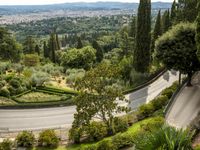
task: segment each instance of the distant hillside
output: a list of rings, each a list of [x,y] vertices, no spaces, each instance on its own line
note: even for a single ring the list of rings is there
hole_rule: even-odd
[[[73,11],[80,10],[128,10],[137,10],[138,6],[138,3],[130,3],[112,2],[103,2],[89,3],[85,3],[81,2],[83,3],[66,3],[62,4],[44,5],[37,5],[29,6],[31,5],[15,6],[0,6],[0,15],[6,15],[19,14],[28,13],[41,12],[45,12],[59,10],[75,10]],[[152,9],[167,9],[171,8],[171,3],[159,2],[155,2],[153,3],[152,4]]]

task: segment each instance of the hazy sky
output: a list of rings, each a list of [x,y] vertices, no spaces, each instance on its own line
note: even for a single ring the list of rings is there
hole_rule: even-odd
[[[0,0],[0,5],[35,5],[40,4],[38,5],[45,4],[54,4],[59,3],[74,2],[89,2],[104,1],[112,1],[127,2],[139,2],[139,0]],[[158,1],[171,2],[174,0],[152,0],[152,2]]]

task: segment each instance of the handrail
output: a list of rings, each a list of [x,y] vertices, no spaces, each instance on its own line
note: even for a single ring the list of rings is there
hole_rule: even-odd
[[[165,68],[163,68],[161,69],[153,75],[152,79],[149,80],[141,85],[138,86],[132,89],[131,89],[124,91],[123,90],[123,94],[128,94],[134,92],[143,88],[153,83],[154,82],[166,72],[168,70]]]

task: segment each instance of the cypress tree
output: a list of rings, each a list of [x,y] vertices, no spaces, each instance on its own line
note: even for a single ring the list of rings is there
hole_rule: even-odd
[[[35,51],[39,56],[40,54],[40,48],[38,44],[37,43],[35,47]]]
[[[156,21],[153,33],[152,43],[151,47],[151,51],[153,52],[155,47],[155,42],[156,40],[162,33],[161,18],[161,10],[159,10]]]
[[[49,57],[48,48],[45,40],[43,44],[44,57],[47,58]]]
[[[96,40],[94,40],[92,44],[93,48],[96,49],[96,58],[97,62],[101,62],[103,59],[103,50],[102,49]]]
[[[176,1],[174,0],[171,8],[171,13],[170,17],[172,22],[174,22],[176,17]]]
[[[170,18],[170,13],[168,9],[167,11],[165,11],[162,17],[162,32],[164,33],[169,30],[169,29],[171,25]]]
[[[33,54],[35,51],[35,41],[32,36],[28,36],[25,41],[24,46],[24,53],[29,54]]]
[[[51,33],[49,43],[49,49],[51,53],[51,58],[52,62],[56,63],[54,62],[56,62],[55,53],[57,44],[56,39],[56,37],[54,33]]]
[[[198,14],[198,12],[197,8],[198,2],[200,0],[178,0],[177,6],[176,21],[178,23],[182,21],[190,22],[194,22]]]
[[[143,73],[149,71],[151,52],[150,53],[151,39],[151,0],[140,0],[139,8],[138,9],[137,24],[136,41],[136,45],[134,53],[134,66],[136,71],[141,72]]]
[[[61,48],[60,47],[60,43],[59,38],[57,33],[56,35],[56,50],[60,50]]]
[[[77,40],[77,49],[79,49],[83,48],[83,45],[80,37],[78,37]]]
[[[197,50],[197,55],[200,62],[200,3],[199,1],[198,8],[198,13],[199,11],[198,16],[196,20],[197,24],[196,32],[196,36]]]

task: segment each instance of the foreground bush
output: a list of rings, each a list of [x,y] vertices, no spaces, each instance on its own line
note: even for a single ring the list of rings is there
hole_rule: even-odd
[[[103,140],[98,142],[98,143],[86,145],[80,147],[80,150],[116,150],[125,148],[135,146],[135,142],[138,138],[136,137],[139,137],[144,136],[146,132],[150,133],[157,130],[158,129],[163,126],[164,122],[164,119],[161,117],[157,117],[155,118],[149,119],[142,121],[136,125],[133,125],[132,129],[129,130],[123,133],[119,133],[112,137],[104,139]]]
[[[132,145],[134,145],[134,139],[132,135],[130,134],[117,134],[117,135],[113,137],[112,142],[115,146],[117,150],[118,149],[134,146]]]
[[[38,143],[39,146],[43,147],[54,148],[58,147],[59,141],[59,139],[56,135],[55,131],[53,130],[46,130],[42,132],[41,132],[39,136]]]
[[[116,150],[116,148],[114,144],[111,140],[107,139],[108,140],[105,139],[103,140],[102,141],[98,143],[97,150]]]
[[[13,144],[10,140],[6,139],[5,141],[4,139],[2,143],[0,143],[0,150],[12,150],[12,146]]]
[[[128,121],[126,118],[122,118],[116,117],[114,119],[114,129],[115,133],[124,132],[128,129],[129,126]]]
[[[193,133],[189,133],[191,132],[188,130],[176,130],[175,128],[167,126],[164,126],[164,127],[157,130],[154,130],[154,132],[148,133],[148,132],[143,134],[136,139],[135,140],[136,149],[141,150],[154,150],[158,149],[175,150],[192,150],[191,143],[192,145],[192,141]]]
[[[29,148],[33,147],[35,140],[35,138],[32,132],[24,131],[22,133],[18,134],[17,139],[16,137],[17,146],[20,147],[24,147]]]
[[[86,134],[91,142],[100,140],[104,138],[107,134],[107,128],[105,124],[100,122],[93,122],[87,127],[86,128]]]

